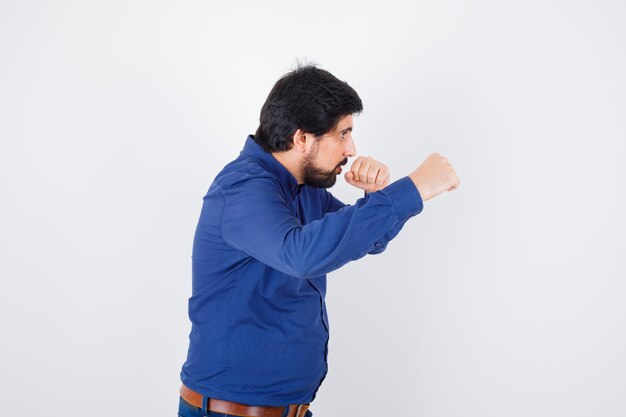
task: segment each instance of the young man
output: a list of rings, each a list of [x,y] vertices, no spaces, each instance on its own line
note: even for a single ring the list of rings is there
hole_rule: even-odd
[[[357,154],[352,135],[353,115],[362,112],[362,102],[354,89],[325,70],[308,65],[299,67],[285,75],[276,83],[262,108],[258,130],[247,138],[242,152],[218,174],[205,197],[194,239],[192,260],[193,272],[192,296],[189,300],[189,315],[192,325],[187,359],[182,368],[179,413],[183,417],[201,416],[300,417],[313,415],[308,408],[327,373],[328,321],[325,304],[326,274],[353,260],[384,251],[388,242],[397,235],[407,220],[421,212],[425,201],[445,191],[458,188],[459,180],[450,164],[440,154],[431,154],[413,173],[390,183],[389,167],[371,158],[359,156],[343,176],[348,183],[365,191],[365,196],[352,205],[345,205],[326,190],[334,185],[349,159]]]

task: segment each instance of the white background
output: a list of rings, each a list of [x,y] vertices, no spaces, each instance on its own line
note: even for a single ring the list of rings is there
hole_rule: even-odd
[[[318,416],[622,416],[626,414],[626,241],[624,184],[626,169],[626,4],[622,1],[459,1],[311,2],[17,1],[1,0],[0,17],[0,416],[175,416],[180,368],[185,358],[189,328],[186,303],[191,289],[191,245],[202,199],[216,173],[241,150],[246,136],[256,130],[260,108],[275,81],[299,61],[317,63],[354,87],[364,101],[364,113],[355,118],[354,133],[358,152],[388,163],[396,180],[412,171],[433,151],[448,157],[462,179],[459,190],[432,199],[381,255],[366,257],[329,275],[330,371],[311,409]],[[331,190],[345,202],[353,202],[362,194],[342,181]]]

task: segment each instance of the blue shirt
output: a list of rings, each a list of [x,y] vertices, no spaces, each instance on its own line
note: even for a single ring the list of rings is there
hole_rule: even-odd
[[[285,405],[311,402],[326,375],[329,328],[325,301],[327,273],[363,256],[382,252],[409,218],[421,212],[424,203],[410,178],[404,177],[390,184],[384,189],[367,195],[352,205],[345,205],[324,189],[299,184],[291,173],[249,135],[242,152],[218,174],[205,196],[194,239],[192,259],[192,295],[189,299],[188,312],[192,325],[187,359],[182,368],[181,379],[186,386],[209,397],[255,405]]]

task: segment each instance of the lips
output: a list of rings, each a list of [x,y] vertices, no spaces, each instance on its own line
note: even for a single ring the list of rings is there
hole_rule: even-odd
[[[338,165],[336,169],[337,173],[338,174],[342,172],[342,170],[341,166],[347,165],[348,159],[346,158]]]

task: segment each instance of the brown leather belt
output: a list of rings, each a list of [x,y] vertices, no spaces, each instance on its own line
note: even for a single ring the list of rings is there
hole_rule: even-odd
[[[207,401],[207,407],[209,411],[213,411],[219,413],[227,414],[244,417],[281,417],[286,406],[254,406],[223,400],[209,398]],[[183,384],[180,389],[180,396],[188,403],[202,409],[202,403],[203,395],[192,390]],[[304,417],[310,404],[302,404],[298,405],[289,405],[289,411],[287,417]]]

